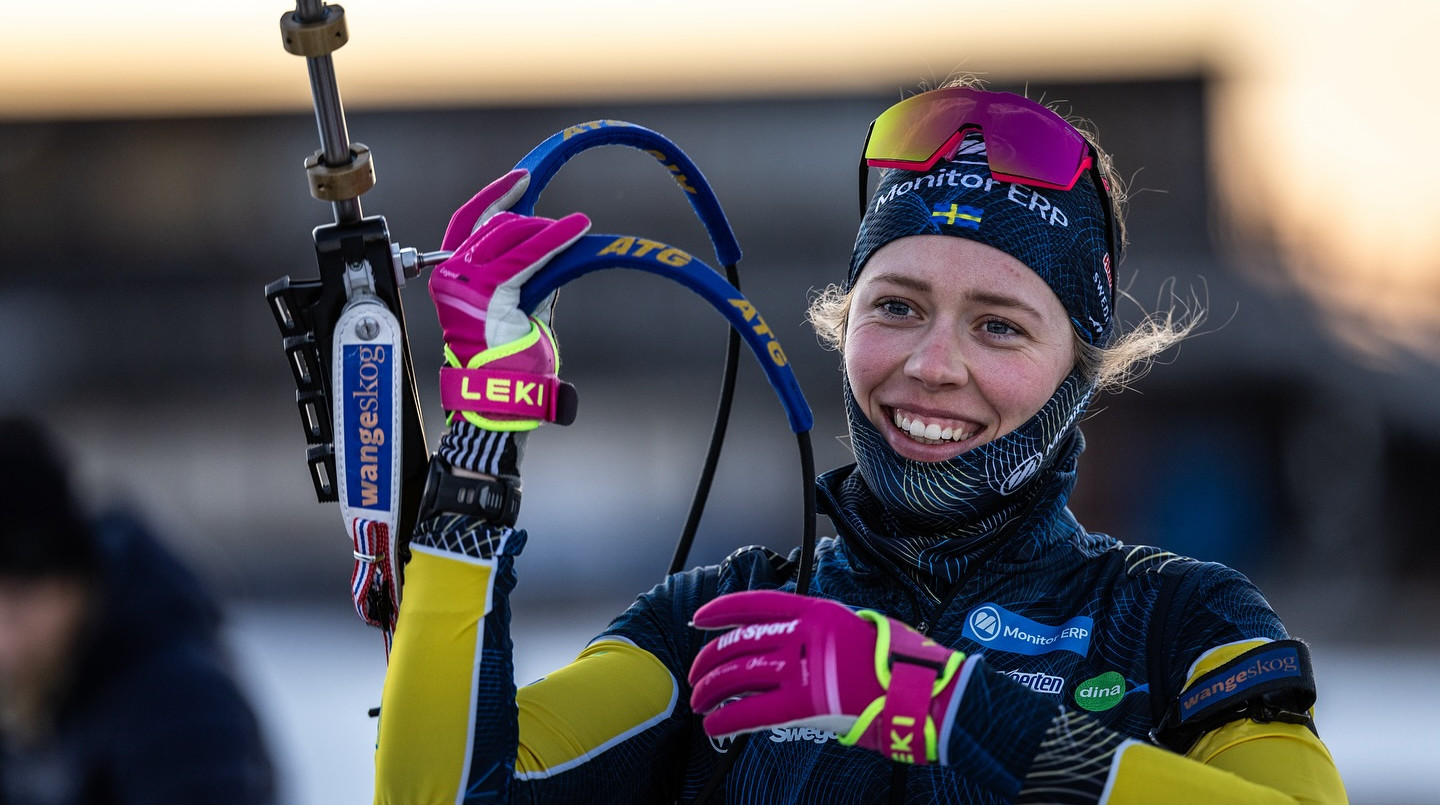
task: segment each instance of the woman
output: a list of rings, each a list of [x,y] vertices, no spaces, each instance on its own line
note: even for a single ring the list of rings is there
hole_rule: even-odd
[[[1305,647],[1292,639],[1257,590],[1236,571],[1084,531],[1066,508],[1083,442],[1077,423],[1096,391],[1184,334],[1164,320],[1119,337],[1114,332],[1112,261],[1122,238],[1108,162],[1084,136],[1050,110],[1014,95],[951,86],[913,96],[876,119],[867,142],[865,163],[887,169],[865,212],[847,279],[812,305],[812,322],[844,355],[845,398],[856,464],[826,473],[817,482],[821,505],[840,533],[820,542],[810,597],[793,594],[797,559],[750,547],[718,565],[675,575],[641,597],[567,667],[516,692],[511,664],[507,603],[525,533],[513,529],[524,435],[541,417],[448,395],[452,426],[437,453],[410,565],[386,688],[377,757],[378,800],[896,802],[1267,802],[1344,800],[1343,785],[1309,718],[1315,692]],[[505,213],[529,178],[514,171],[481,192],[452,218],[445,248],[459,248],[430,281],[451,362],[441,387],[495,378],[553,383],[558,359],[549,330],[515,310],[516,291],[534,271],[589,230],[579,213],[554,221]]]

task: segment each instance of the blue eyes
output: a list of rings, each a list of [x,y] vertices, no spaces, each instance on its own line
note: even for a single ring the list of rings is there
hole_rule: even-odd
[[[903,302],[894,300],[886,300],[879,303],[877,306],[882,312],[892,317],[901,318],[911,315],[914,311],[909,305]]]
[[[875,308],[882,317],[891,320],[899,321],[908,320],[916,316],[916,310],[907,302],[897,299],[883,299],[875,303]],[[980,331],[990,337],[1002,337],[1023,336],[1024,332],[1009,321],[999,317],[991,316],[980,323]]]
[[[1008,322],[998,319],[992,319],[985,322],[983,326],[986,332],[992,335],[1020,335],[1020,331]]]

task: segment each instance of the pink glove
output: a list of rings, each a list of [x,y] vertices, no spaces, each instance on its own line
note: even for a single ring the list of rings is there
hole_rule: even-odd
[[[447,411],[459,413],[475,426],[494,431],[529,431],[544,421],[567,423],[574,417],[574,391],[557,378],[559,361],[554,338],[548,326],[553,297],[528,316],[518,308],[521,286],[551,258],[574,243],[590,229],[590,220],[579,212],[557,220],[513,214],[504,210],[524,193],[529,180],[527,171],[515,170],[488,186],[454,213],[441,247],[455,253],[434,270],[429,286],[446,344],[447,367],[441,370],[441,401]]]
[[[963,686],[964,654],[939,645],[900,622],[866,609],[855,613],[837,602],[775,591],[749,591],[722,596],[698,609],[693,625],[702,629],[736,628],[704,646],[689,671],[692,711],[704,715],[704,730],[715,738],[775,727],[805,726],[838,733],[841,744],[863,746],[896,760],[922,765],[937,760],[938,730],[951,700]]]

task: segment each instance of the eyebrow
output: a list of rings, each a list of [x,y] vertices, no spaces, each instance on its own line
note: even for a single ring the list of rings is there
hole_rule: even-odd
[[[983,289],[966,293],[966,298],[972,301],[993,306],[1014,309],[1037,319],[1044,319],[1043,315],[1038,309],[1016,297],[995,290]],[[904,287],[922,293],[932,292],[932,286],[928,281],[899,273],[884,272],[874,276],[874,280]]]
[[[966,294],[967,298],[984,304],[1015,309],[1036,319],[1043,321],[1044,317],[1040,311],[1031,305],[1015,297],[998,292],[987,290],[981,290]]]
[[[875,282],[884,282],[905,287],[920,292],[931,292],[931,286],[928,282],[908,275],[890,272],[883,272],[873,276]]]

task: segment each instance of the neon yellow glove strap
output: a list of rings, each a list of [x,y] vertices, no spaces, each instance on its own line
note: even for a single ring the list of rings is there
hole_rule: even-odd
[[[877,632],[874,657],[876,679],[887,694],[891,681],[890,661],[891,632],[890,619],[873,610],[858,610],[855,614],[875,625]],[[837,740],[844,746],[853,746],[862,738],[874,720],[884,709],[887,697],[883,694],[866,706],[850,730]],[[957,651],[952,653],[932,687],[931,698],[938,696],[953,679],[964,660],[965,655]],[[924,730],[927,759],[932,762],[938,760],[938,732],[933,717],[927,714]]]

